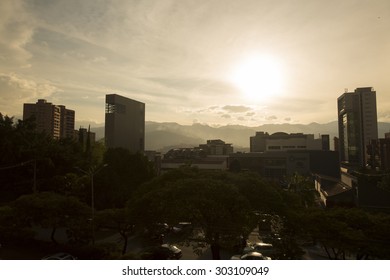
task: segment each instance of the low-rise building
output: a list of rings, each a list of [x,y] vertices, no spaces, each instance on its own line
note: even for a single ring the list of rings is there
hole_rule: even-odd
[[[256,132],[256,135],[250,137],[250,152],[282,151],[287,151],[296,150],[300,151],[305,150],[329,150],[329,135],[322,135],[321,138],[315,139],[313,134],[293,133],[290,134],[282,132],[278,132],[270,135],[266,132]]]
[[[310,150],[304,151],[297,151],[291,150],[289,151],[268,151],[261,153],[234,153],[229,156],[229,167],[233,166],[235,169],[253,171],[258,173],[264,177],[275,180],[281,180],[285,177],[295,174],[306,175],[308,176],[315,173],[319,173],[329,176],[339,177],[339,162],[338,153],[333,151]]]
[[[354,189],[350,186],[341,182],[339,178],[336,178],[319,174],[315,174],[314,179],[315,177],[315,188],[319,195],[321,203],[323,206],[328,208],[336,206],[353,207],[355,204],[355,193]]]
[[[206,144],[201,144],[197,147],[191,148],[178,148],[169,150],[163,157],[161,161],[161,173],[165,172],[169,170],[178,168],[182,166],[189,166],[196,167],[200,169],[209,170],[227,170],[228,168],[229,155],[233,152],[232,144],[228,144],[218,138],[217,140],[207,140]]]

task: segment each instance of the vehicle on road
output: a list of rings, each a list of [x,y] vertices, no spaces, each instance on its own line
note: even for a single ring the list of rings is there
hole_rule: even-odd
[[[41,259],[43,260],[76,260],[77,258],[70,254],[62,252],[47,256],[45,257]]]
[[[243,254],[245,254],[251,252],[259,252],[266,256],[272,256],[275,252],[275,250],[272,244],[270,243],[257,242],[255,243],[251,243],[243,249]]]
[[[192,225],[191,222],[181,222],[176,225],[172,227],[172,232],[175,233],[179,233],[189,231],[192,229]]]
[[[235,255],[231,257],[231,260],[271,260],[271,258],[269,257],[263,256],[260,252],[256,252],[255,251],[240,255]]]
[[[177,260],[181,258],[182,256],[182,250],[175,245],[171,244],[163,244],[161,245],[147,248],[141,252],[140,257],[141,259],[154,260]]]

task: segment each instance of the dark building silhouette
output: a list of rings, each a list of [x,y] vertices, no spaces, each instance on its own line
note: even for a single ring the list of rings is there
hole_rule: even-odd
[[[378,139],[377,113],[376,106],[376,92],[370,87],[364,88],[358,88],[353,92],[346,92],[338,98],[338,113],[339,135],[338,141],[335,140],[335,150],[339,149],[340,163],[340,177],[329,178],[320,173],[315,175],[315,180],[316,188],[319,193],[324,204],[328,206],[346,206],[350,205],[364,208],[379,209],[390,209],[390,193],[378,186],[385,174],[383,171],[388,167],[388,152],[387,148],[388,144],[387,139]]]
[[[35,117],[36,123],[36,128],[38,132],[44,132],[49,135],[55,139],[66,138],[73,138],[74,134],[75,115],[75,111],[73,110],[66,109],[66,107],[62,105],[55,105],[46,101],[45,99],[39,99],[35,104],[25,103],[23,109],[23,119],[25,120],[31,117]]]
[[[124,148],[133,153],[142,152],[144,151],[145,136],[145,104],[116,94],[106,94],[105,127],[105,143],[107,148]]]
[[[202,150],[208,155],[228,155],[232,153],[233,153],[233,149],[232,144],[228,144],[223,141],[219,139],[215,139],[217,140],[207,140],[207,143],[205,144],[200,144],[199,147]]]
[[[353,92],[346,92],[339,97],[337,101],[338,107],[339,148],[341,162],[351,165],[365,167],[367,163],[367,146],[370,140],[378,139],[377,111],[376,104],[376,92],[370,87],[365,87],[363,88],[358,88]]]
[[[334,177],[339,177],[340,171],[338,153],[334,151],[308,150],[304,151],[298,151],[291,150],[287,151],[271,151],[256,153],[234,153],[229,156],[229,164],[233,164],[238,165],[240,170],[246,170],[256,172],[269,179],[278,180],[282,180],[284,177],[298,174],[306,176],[310,176],[315,173],[322,174]]]
[[[370,169],[380,171],[386,171],[390,170],[390,138],[379,138],[381,139],[377,139],[371,140],[367,148],[367,164]]]
[[[81,145],[83,146],[84,150],[89,146],[91,146],[95,143],[96,139],[96,133],[90,131],[90,128],[86,129],[87,128],[83,128],[79,127],[81,128],[77,131],[75,131],[77,137],[76,138]]]

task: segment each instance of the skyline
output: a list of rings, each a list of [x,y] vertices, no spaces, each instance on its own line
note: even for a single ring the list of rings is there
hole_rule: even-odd
[[[378,121],[390,122],[390,83],[387,78],[390,67],[390,35],[390,1],[317,1],[259,1],[252,0],[180,1],[44,1],[7,1],[0,2],[0,113],[21,117],[24,103],[34,103],[41,98],[76,111],[76,123],[89,122],[94,126],[104,125],[104,109],[105,95],[115,93],[146,104],[146,121],[177,122],[181,124],[204,123],[211,125],[239,124],[249,126],[277,123],[325,123],[337,120],[337,99],[345,90],[352,91],[359,87],[373,87],[377,94]]]

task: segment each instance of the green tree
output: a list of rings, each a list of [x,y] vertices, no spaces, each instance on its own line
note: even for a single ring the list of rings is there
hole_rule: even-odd
[[[75,220],[80,220],[85,224],[90,216],[90,208],[73,197],[61,195],[49,192],[43,192],[35,194],[25,195],[22,196],[12,203],[12,205],[17,211],[18,217],[22,222],[31,226],[34,225],[39,225],[43,227],[48,227],[52,228],[51,239],[54,243],[57,243],[55,236],[56,230],[60,227],[69,228],[70,225],[74,224]]]
[[[378,182],[378,187],[388,192],[390,192],[390,176],[388,173],[387,175],[383,176],[382,180]]]
[[[311,211],[310,213],[306,213],[306,217],[302,218],[306,220],[304,227],[311,235],[313,239],[321,244],[327,253],[330,259],[345,259],[347,254],[357,259],[370,258],[375,258],[386,259],[390,257],[390,242],[387,240],[390,233],[390,228],[389,224],[390,218],[389,214],[381,214],[371,213],[364,210],[355,208],[350,209],[336,208],[335,209]]]
[[[155,176],[153,166],[148,161],[146,157],[138,153],[136,154],[132,154],[126,149],[117,148],[113,149],[108,149],[104,156],[104,163],[108,165],[94,176],[95,182],[95,204],[98,209],[113,208],[122,208],[125,206],[126,202],[130,198],[137,187],[146,182]]]
[[[117,209],[108,209],[102,210],[97,213],[97,222],[99,227],[102,228],[111,229],[115,230],[119,233],[122,238],[124,242],[122,249],[122,255],[126,254],[128,242],[128,238],[134,233],[134,220],[132,216],[127,208],[119,208],[121,209],[115,208]]]
[[[194,227],[204,233],[204,241],[211,246],[213,260],[220,258],[220,249],[225,241],[229,241],[233,245],[243,234],[247,235],[251,231],[250,218],[250,210],[249,203],[236,186],[214,178],[210,178],[210,173],[206,173],[200,172],[194,169],[185,168],[185,169],[172,172],[171,174],[165,175],[146,186],[142,194],[138,193],[134,200],[129,202],[129,206],[134,215],[140,219],[136,220],[138,224],[145,225],[162,222],[166,222],[170,224],[175,224],[181,221],[190,221]],[[188,174],[189,177],[183,179],[183,174]]]

